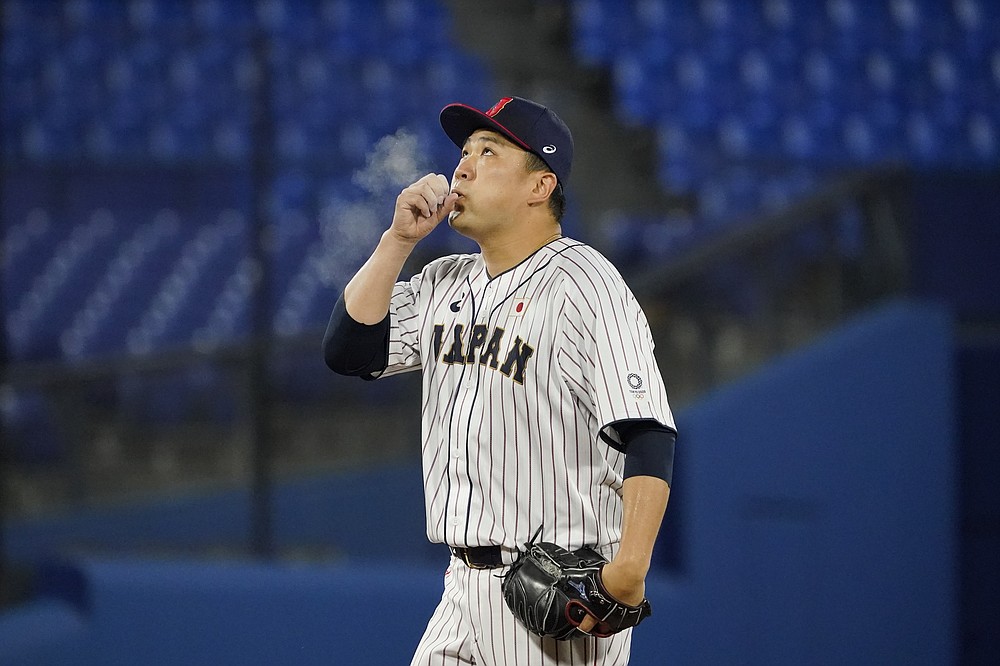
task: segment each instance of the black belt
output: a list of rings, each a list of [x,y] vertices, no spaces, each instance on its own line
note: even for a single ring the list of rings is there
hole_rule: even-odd
[[[502,559],[502,551],[500,546],[485,546],[466,548],[451,547],[451,551],[453,555],[465,563],[469,568],[476,569],[494,569],[504,566]]]

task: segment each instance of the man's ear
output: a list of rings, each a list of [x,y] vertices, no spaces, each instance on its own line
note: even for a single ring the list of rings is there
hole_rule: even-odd
[[[557,178],[553,172],[537,171],[534,175],[533,185],[528,202],[531,205],[545,203],[555,190],[558,185]]]

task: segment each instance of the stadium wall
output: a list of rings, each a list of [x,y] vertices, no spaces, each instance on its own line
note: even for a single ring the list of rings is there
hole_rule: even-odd
[[[954,356],[951,316],[929,304],[896,302],[860,318],[810,347],[708,397],[679,415],[680,434],[672,505],[657,553],[674,539],[681,557],[668,567],[661,561],[648,582],[655,614],[635,634],[633,664],[749,663],[753,664],[954,663],[957,655]],[[124,551],[136,544],[179,541],[192,545],[246,534],[245,497],[227,494],[200,501],[13,526],[8,543],[21,561],[63,556],[61,565],[42,566],[38,600],[0,618],[0,663],[11,664],[326,663],[378,664],[405,663],[441,590],[445,553],[424,545],[418,468],[409,468],[301,482],[281,489],[277,521],[287,543],[327,543],[343,556],[331,564],[295,566],[148,558],[127,560],[65,555],[93,529],[118,533]],[[233,535],[213,534],[221,513],[234,525]]]

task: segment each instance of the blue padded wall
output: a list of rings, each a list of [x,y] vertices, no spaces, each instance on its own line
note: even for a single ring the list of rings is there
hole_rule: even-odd
[[[85,617],[81,611],[68,602],[62,600],[45,598],[28,604],[6,614],[0,614],[0,662],[7,666],[53,666],[70,663],[70,659],[89,653],[92,637]]]
[[[671,638],[672,663],[834,664],[853,663],[943,664],[952,661],[957,645],[956,549],[957,533],[953,344],[949,315],[935,307],[897,303],[874,313],[835,334],[706,399],[681,415],[674,491],[684,497],[677,533],[661,533],[661,540],[681,538],[685,563],[679,577],[690,591],[662,624],[668,632],[676,621],[684,629]]]
[[[957,661],[956,485],[953,338],[950,315],[938,307],[894,302],[818,342],[709,397],[678,415],[679,439],[670,518],[662,533],[656,554],[668,552],[667,541],[680,540],[680,566],[658,561],[647,588],[655,613],[635,634],[633,663],[801,665],[891,663],[938,665]],[[343,549],[344,561],[330,567],[148,562],[80,562],[77,576],[54,577],[48,591],[76,603],[85,617],[85,647],[75,635],[76,617],[53,618],[53,631],[74,639],[76,663],[168,663],[187,663],[194,655],[208,663],[405,663],[439,593],[446,553],[423,545],[419,470],[416,466],[297,484],[283,489],[277,502],[282,544],[328,544]],[[238,499],[228,495],[179,505],[11,527],[9,548],[22,562],[65,551],[95,529],[118,534],[124,547],[186,532],[192,544],[245,534],[245,509],[235,508]],[[23,617],[0,618],[0,663],[17,663],[4,654],[5,636]],[[220,536],[220,523],[236,527]]]

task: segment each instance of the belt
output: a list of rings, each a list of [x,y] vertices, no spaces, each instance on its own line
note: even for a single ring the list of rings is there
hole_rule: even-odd
[[[485,546],[465,548],[452,547],[450,550],[454,556],[465,563],[469,568],[476,569],[494,569],[504,566],[502,558],[502,551],[500,546]]]

